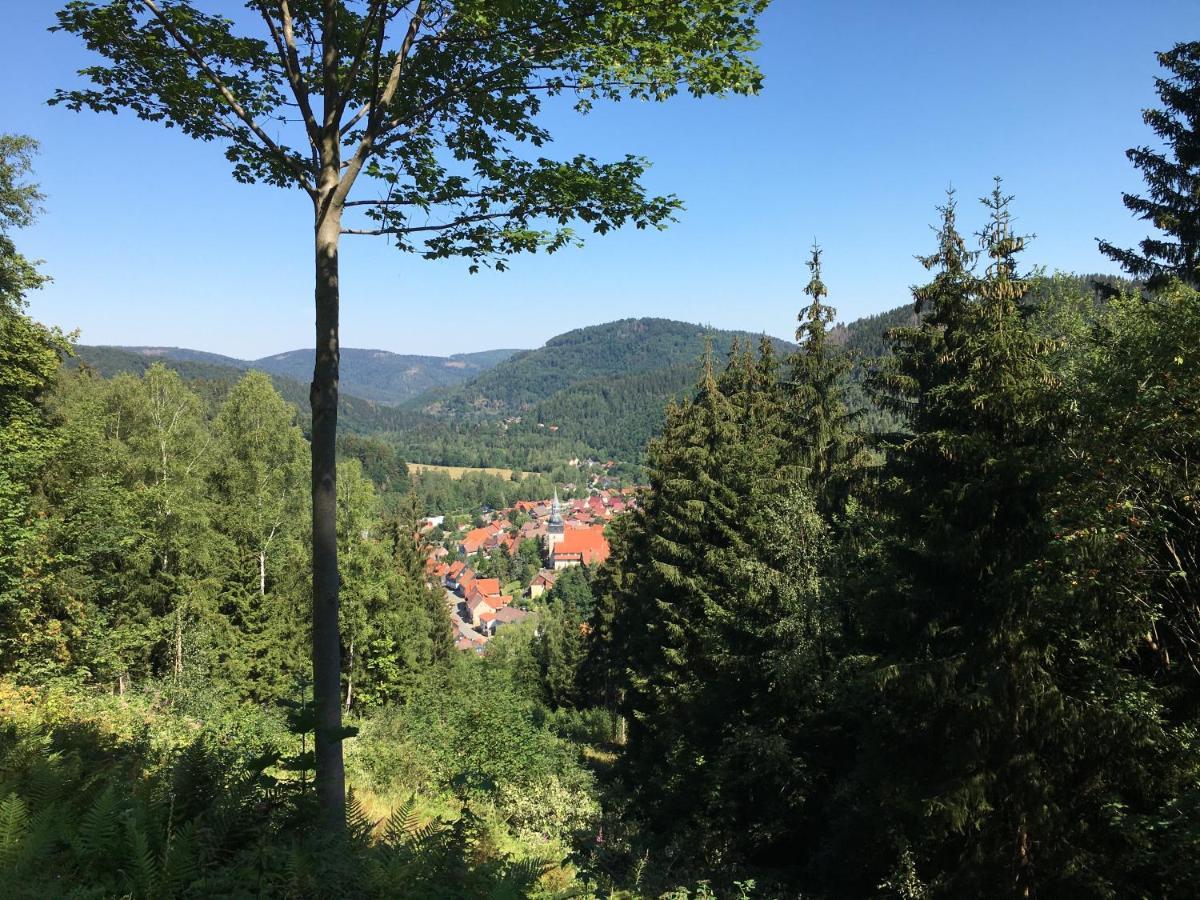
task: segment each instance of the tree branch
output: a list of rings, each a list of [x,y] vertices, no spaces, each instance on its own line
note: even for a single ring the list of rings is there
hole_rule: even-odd
[[[389,235],[401,235],[424,232],[441,231],[460,226],[480,222],[513,217],[519,212],[515,208],[506,211],[484,214],[466,215],[446,223],[430,225],[374,229],[342,229],[341,234],[374,236]],[[550,208],[537,208],[528,210],[520,210],[522,215],[535,216],[547,212]]]
[[[381,199],[377,200],[362,200],[346,201],[343,205],[348,208],[350,207],[369,206],[411,206],[420,205],[417,201],[411,200],[402,200]],[[472,192],[468,193],[456,194],[452,200],[477,199],[484,197],[486,193],[480,192]]]
[[[265,8],[261,7],[263,16],[268,24],[280,53],[284,60],[285,67],[292,89],[302,113],[311,144],[316,149],[318,130],[307,87],[304,82],[296,48],[293,21],[288,0],[278,0],[279,11],[283,30],[280,36]]]
[[[416,10],[411,19],[405,36],[389,75],[387,83],[379,97],[378,103],[372,106],[367,117],[367,127],[335,193],[335,202],[339,203],[343,202],[366,161],[370,157],[378,131],[379,117],[386,113],[398,87],[402,69],[420,29],[426,6],[426,0],[419,0]]]
[[[374,49],[370,55],[372,60],[373,79],[371,83],[373,96],[378,84],[378,70],[388,17],[383,14],[388,5],[387,0],[372,0],[364,24],[360,41],[353,55],[351,64],[345,80],[346,90],[339,113],[339,119],[345,111],[345,101],[354,84],[367,57],[367,49],[372,36],[375,38]],[[372,104],[368,101],[339,133],[341,137],[362,117]],[[378,25],[374,22],[378,16]]]
[[[217,89],[239,118],[264,146],[267,151],[275,156],[297,176],[303,189],[312,196],[315,190],[308,183],[308,174],[277,144],[268,136],[211,67],[191,42],[185,39],[159,6],[152,0],[141,0],[154,15],[166,30],[195,63]]]

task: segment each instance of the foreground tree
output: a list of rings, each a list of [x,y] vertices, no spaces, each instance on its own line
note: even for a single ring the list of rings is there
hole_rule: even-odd
[[[42,527],[31,513],[32,486],[44,468],[56,444],[42,400],[54,381],[62,358],[69,350],[68,340],[59,331],[45,328],[24,313],[27,292],[38,288],[48,279],[16,249],[11,233],[33,222],[42,196],[34,185],[21,181],[29,171],[37,143],[24,136],[0,135],[0,621],[4,622],[0,642],[0,667],[9,668],[19,654],[25,637],[42,631],[31,608],[36,566],[28,558]]]
[[[1146,280],[1152,288],[1161,287],[1175,277],[1194,287],[1200,286],[1200,105],[1200,41],[1178,43],[1172,50],[1157,54],[1159,62],[1169,74],[1154,81],[1163,108],[1143,110],[1143,120],[1165,144],[1162,152],[1145,146],[1128,149],[1127,156],[1146,181],[1148,196],[1123,194],[1124,205],[1139,218],[1152,224],[1163,236],[1144,238],[1137,249],[1123,249],[1101,240],[1098,248],[1136,278]]]
[[[109,61],[82,71],[94,87],[58,92],[52,102],[98,111],[132,110],[141,118],[168,124],[199,140],[221,142],[237,180],[301,190],[311,201],[314,231],[316,354],[312,386],[313,638],[317,793],[329,829],[341,830],[344,819],[338,601],[335,443],[338,387],[339,239],[345,233],[389,236],[399,249],[432,258],[460,257],[502,270],[513,253],[558,249],[577,240],[569,224],[580,221],[600,234],[622,225],[663,227],[680,205],[674,197],[649,197],[640,182],[647,163],[633,157],[606,164],[581,154],[565,162],[516,152],[516,144],[542,148],[552,135],[536,118],[548,98],[567,94],[581,113],[598,100],[665,99],[684,89],[695,95],[756,92],[761,77],[747,56],[755,47],[755,22],[768,0],[692,0],[686,3],[537,0],[513,4],[479,0],[249,0],[238,22],[180,0],[76,0],[59,12],[59,24]],[[350,199],[361,179],[372,196]],[[344,221],[349,209],[364,215],[362,222]]]
[[[867,645],[878,657],[863,685],[871,702],[858,770],[845,789],[831,859],[860,853],[862,869],[837,873],[839,894],[854,895],[877,884],[897,859],[896,877],[919,876],[939,896],[1122,896],[1130,893],[1164,895],[1155,879],[1172,877],[1154,856],[1163,841],[1150,830],[1181,786],[1174,735],[1163,725],[1157,690],[1124,667],[1151,622],[1145,604],[1132,603],[1110,583],[1114,546],[1101,529],[1083,530],[1066,496],[1077,474],[1064,445],[1072,414],[1052,363],[1056,349],[1029,322],[1030,282],[1016,267],[1025,240],[1013,233],[1007,199],[998,188],[984,201],[990,215],[979,242],[988,268],[979,276],[956,226],[953,200],[944,208],[938,250],[921,261],[938,274],[914,293],[921,322],[894,335],[895,357],[878,380],[881,398],[905,417],[911,431],[890,446],[879,498],[888,531],[882,551],[887,564],[867,613]]]

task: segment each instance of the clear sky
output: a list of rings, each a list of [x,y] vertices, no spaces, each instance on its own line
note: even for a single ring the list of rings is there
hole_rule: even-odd
[[[555,115],[556,152],[612,158],[631,152],[651,158],[650,188],[683,197],[688,209],[667,233],[629,232],[592,239],[584,249],[515,259],[511,272],[470,275],[461,261],[429,262],[396,252],[378,238],[346,237],[343,245],[342,345],[435,354],[536,345],[568,329],[630,316],[659,316],[790,337],[807,274],[803,264],[814,237],[825,247],[825,280],[843,321],[895,307],[923,274],[912,255],[930,250],[934,208],[950,183],[960,191],[963,226],[974,230],[980,219],[973,200],[990,189],[992,175],[1004,175],[1022,229],[1038,235],[1025,259],[1053,270],[1113,271],[1095,249],[1095,236],[1132,244],[1144,231],[1121,206],[1120,192],[1142,187],[1123,150],[1150,139],[1139,110],[1154,103],[1155,51],[1200,36],[1200,9],[1194,0],[1015,0],[1000,6],[967,0],[777,0],[762,21],[763,94],[755,98],[612,105],[583,118]],[[84,343],[178,345],[250,358],[313,345],[309,206],[301,194],[235,184],[220,150],[126,115],[77,114],[44,105],[56,86],[67,86],[90,57],[72,36],[46,33],[58,3],[48,0],[5,0],[0,42],[0,126],[43,142],[36,173],[48,197],[43,221],[17,238],[24,253],[41,258],[55,282],[32,299],[36,317],[80,332]],[[225,0],[208,0],[206,9],[232,8]]]

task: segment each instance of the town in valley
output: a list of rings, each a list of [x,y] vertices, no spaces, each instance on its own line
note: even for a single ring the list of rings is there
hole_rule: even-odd
[[[613,519],[637,507],[637,487],[593,486],[580,497],[560,499],[557,489],[551,499],[518,501],[506,508],[484,511],[476,520],[449,527],[446,516],[427,517],[423,522],[423,535],[429,547],[426,567],[432,581],[443,588],[455,631],[455,647],[461,651],[483,653],[488,642],[503,627],[527,620],[535,614],[534,602],[552,590],[562,571],[575,567],[600,565],[612,552],[604,530]],[[567,484],[565,490],[574,493],[577,485]]]

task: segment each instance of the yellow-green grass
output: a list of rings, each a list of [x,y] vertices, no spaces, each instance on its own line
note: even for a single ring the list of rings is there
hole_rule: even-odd
[[[484,467],[472,467],[450,466],[416,463],[407,463],[409,469],[415,472],[431,471],[436,472],[445,472],[454,480],[460,480],[465,474],[475,472],[510,478],[515,470],[502,468]],[[521,471],[520,475],[527,477],[537,473]]]

